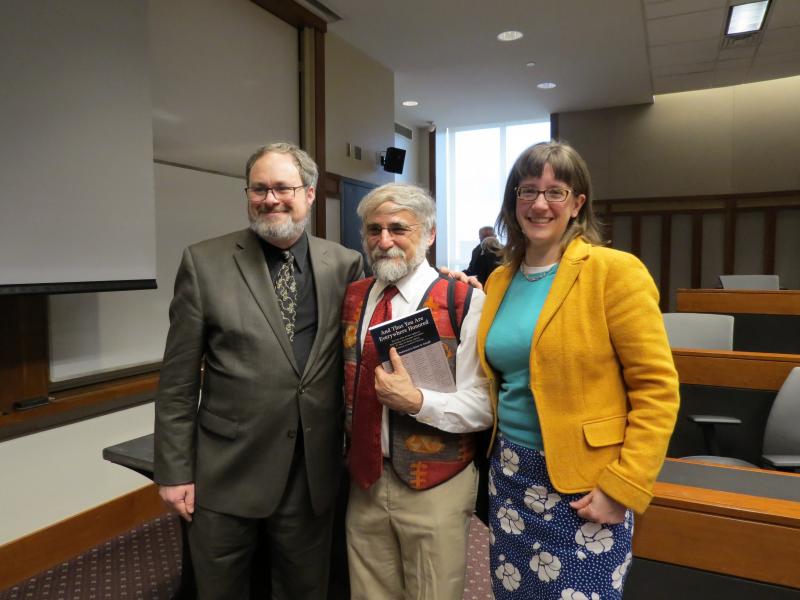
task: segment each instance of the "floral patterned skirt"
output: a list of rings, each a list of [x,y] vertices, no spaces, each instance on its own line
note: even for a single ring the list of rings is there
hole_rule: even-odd
[[[627,510],[624,522],[617,525],[602,525],[582,520],[568,504],[585,494],[560,494],[554,489],[547,473],[544,453],[512,443],[499,435],[491,459],[489,476],[490,522],[490,566],[495,599],[609,600],[622,598],[623,585],[631,563],[631,543],[633,531],[633,514]]]

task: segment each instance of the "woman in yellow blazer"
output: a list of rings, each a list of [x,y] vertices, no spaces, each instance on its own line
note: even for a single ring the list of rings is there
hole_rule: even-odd
[[[678,410],[678,381],[659,308],[657,289],[644,265],[630,254],[603,247],[591,200],[591,182],[586,164],[572,147],[553,142],[533,145],[518,158],[509,176],[497,226],[507,238],[503,264],[489,277],[478,336],[479,356],[491,384],[495,420],[489,478],[492,580],[495,598],[542,598],[565,599],[620,598],[631,560],[632,512],[642,513],[651,501],[653,485],[661,467]]]

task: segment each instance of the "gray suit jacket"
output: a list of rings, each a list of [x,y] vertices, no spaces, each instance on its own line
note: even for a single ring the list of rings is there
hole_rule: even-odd
[[[154,480],[163,486],[195,482],[197,504],[217,512],[253,518],[267,517],[278,507],[289,473],[299,421],[302,425],[312,506],[317,515],[331,507],[337,488],[342,458],[342,363],[339,313],[347,284],[362,277],[362,255],[331,242],[309,236],[309,249],[318,306],[317,332],[304,373],[298,372],[291,344],[284,330],[277,300],[258,238],[247,229],[189,246],[184,252],[170,309],[170,323],[156,404]],[[200,366],[205,360],[201,406],[196,405],[201,385]]]

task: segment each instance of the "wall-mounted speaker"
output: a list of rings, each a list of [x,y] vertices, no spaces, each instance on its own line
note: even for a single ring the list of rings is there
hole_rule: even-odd
[[[406,150],[394,147],[388,147],[382,162],[385,171],[395,173],[401,174],[403,171]]]

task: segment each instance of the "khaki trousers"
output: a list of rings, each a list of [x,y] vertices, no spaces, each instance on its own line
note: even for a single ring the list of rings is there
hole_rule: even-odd
[[[366,491],[351,483],[346,523],[351,595],[351,600],[457,600],[463,598],[467,542],[470,520],[474,510],[477,487],[477,471],[473,463],[448,481],[428,490],[418,491],[411,489],[396,476],[389,463],[385,462],[382,477]]]

